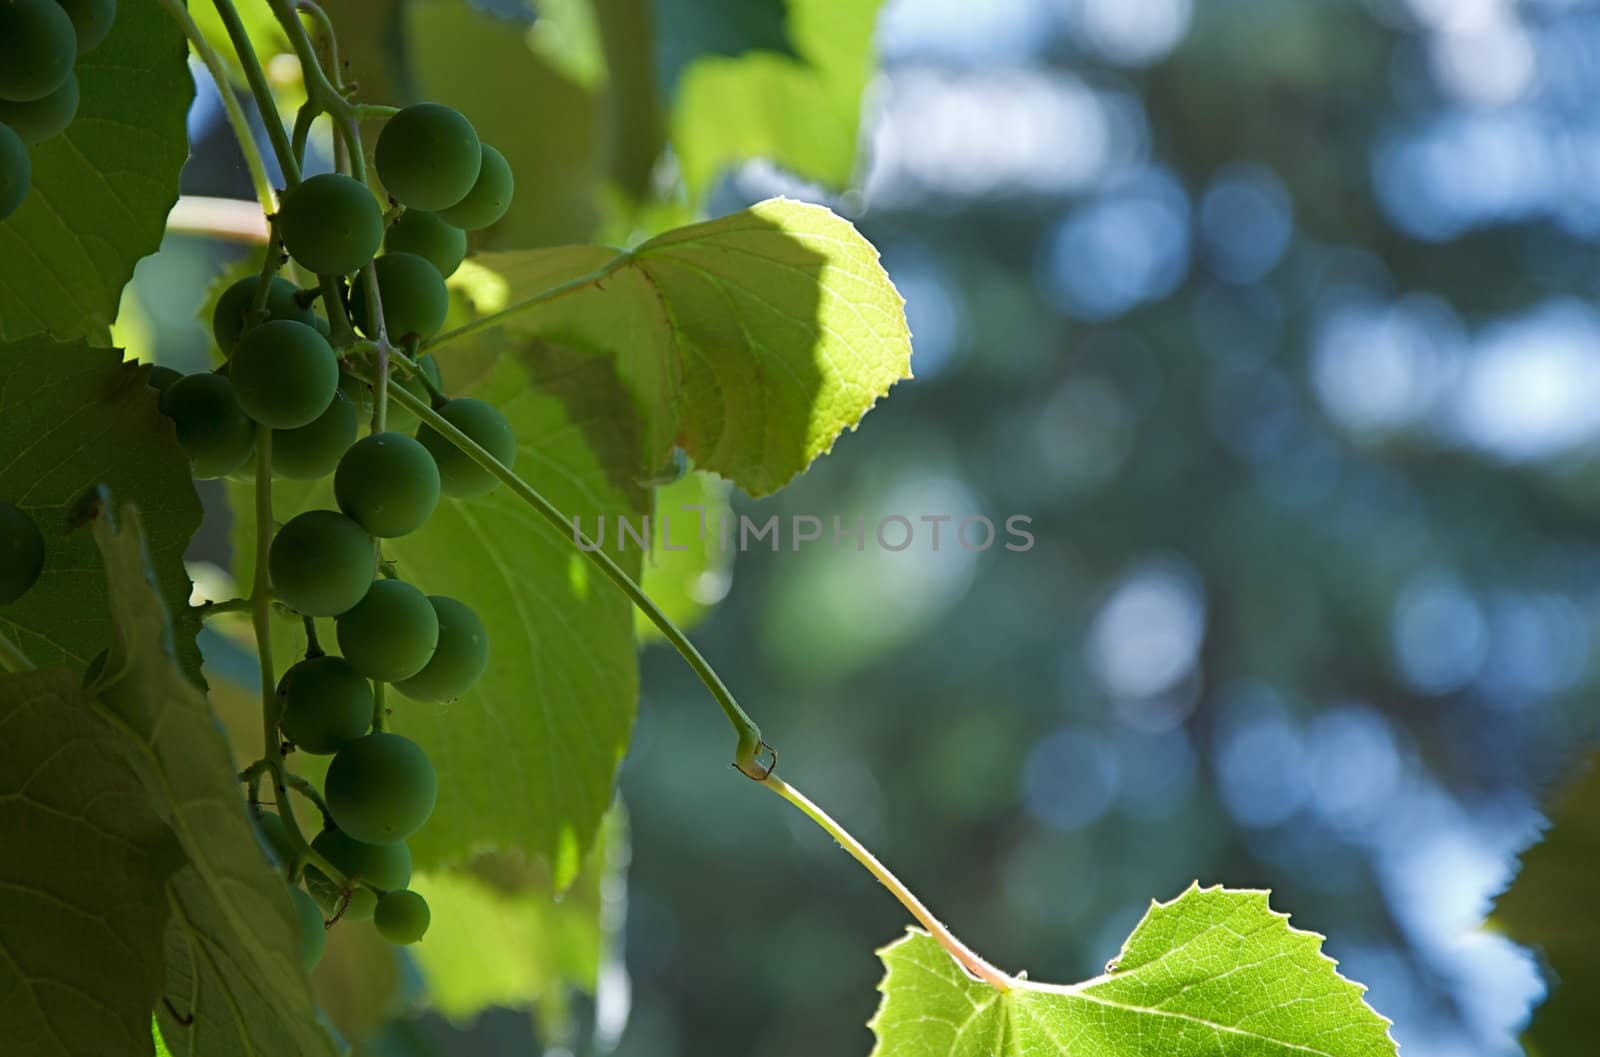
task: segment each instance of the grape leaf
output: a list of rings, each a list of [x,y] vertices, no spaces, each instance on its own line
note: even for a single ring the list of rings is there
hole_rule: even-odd
[[[166,916],[165,875],[172,865],[171,835],[148,805],[143,789],[118,752],[118,736],[93,714],[78,677],[58,667],[49,671],[0,676],[0,845],[9,851],[0,861],[0,1011],[7,1051],[34,1057],[75,1057],[83,1053],[152,1054],[150,1015],[162,992],[161,935]]]
[[[144,512],[152,563],[162,595],[176,608],[175,636],[180,664],[194,678],[199,679],[198,618],[186,608],[191,584],[181,560],[202,515],[185,454],[176,442],[172,424],[158,412],[158,394],[146,384],[149,368],[123,364],[117,350],[89,348],[81,342],[61,344],[37,337],[0,347],[0,453],[0,497],[17,504],[35,520],[46,539],[47,559],[42,579],[22,599],[0,611],[0,628],[40,667],[64,664],[79,672],[112,638],[111,617],[105,607],[105,573],[93,540],[83,533],[65,534],[69,507],[91,487],[105,483]]]
[[[1334,962],[1320,952],[1321,936],[1290,928],[1286,917],[1269,909],[1267,892],[1192,886],[1168,904],[1153,903],[1106,975],[1070,987],[1025,982],[1005,994],[968,975],[928,934],[916,930],[879,952],[886,967],[882,1002],[870,1025],[878,1039],[874,1057],[995,1057],[1055,1055],[1082,1057],[1372,1057],[1397,1053],[1385,1020],[1362,1000],[1363,988],[1337,975]]]
[[[625,254],[592,246],[487,255],[480,262],[503,279],[508,289],[505,328],[590,355],[613,357],[642,423],[639,447],[625,472],[644,479],[664,464],[675,442],[685,448],[700,468],[724,475],[755,496],[772,493],[828,450],[845,427],[853,427],[896,381],[910,376],[910,339],[901,298],[879,263],[876,251],[848,222],[817,206],[776,198],[727,217],[670,231]],[[547,292],[565,283],[571,286],[559,297]]]
[[[543,1038],[553,1046],[567,1040],[572,1024],[571,989],[594,995],[606,950],[621,925],[618,883],[625,875],[628,859],[627,817],[619,805],[606,816],[601,835],[577,879],[558,898],[548,870],[515,855],[487,855],[461,869],[418,875],[411,886],[427,898],[433,915],[427,942],[414,948],[432,1007],[457,1024],[468,1024],[490,1006],[535,1010]]]
[[[80,85],[80,106],[75,120],[63,134],[32,148],[32,188],[20,210],[0,223],[0,340],[47,332],[58,338],[104,338],[137,260],[159,248],[167,215],[178,196],[180,170],[188,154],[186,116],[194,90],[187,64],[187,47],[179,28],[159,3],[120,3],[110,36],[75,65]]]
[[[646,561],[641,587],[665,614],[682,629],[692,628],[730,590],[734,550],[720,543],[722,521],[730,516],[729,489],[725,481],[697,472],[655,489],[651,525],[653,548]],[[635,630],[642,642],[661,638],[659,629],[642,612],[635,612]]]
[[[283,879],[263,855],[248,817],[227,742],[203,694],[183,676],[173,659],[167,609],[152,587],[137,510],[126,505],[115,527],[104,508],[94,522],[94,537],[104,557],[115,635],[102,671],[90,687],[123,733],[148,797],[174,832],[189,861],[169,881],[170,918],[165,943],[168,975],[159,1028],[170,1050],[180,1057],[233,1057],[237,1055],[295,1054],[301,1057],[333,1057],[334,1043],[318,1022],[310,984],[297,953],[298,926]]]
[[[881,0],[789,0],[786,33],[796,55],[756,49],[735,56],[707,55],[694,60],[680,76],[670,117],[670,135],[691,199],[699,202],[722,169],[750,159],[766,158],[808,180],[841,187],[854,172],[860,128],[861,98],[873,66],[872,37]]]
[[[670,92],[685,69],[698,58],[707,55],[736,56],[756,49],[794,57],[793,45],[789,39],[783,0],[720,0],[650,0],[656,35],[655,52],[663,92]]]
[[[568,533],[557,533],[505,487],[472,500],[444,499],[422,530],[384,543],[384,555],[396,562],[400,576],[427,592],[455,597],[474,608],[490,632],[490,665],[479,683],[460,700],[444,705],[417,703],[391,692],[392,728],[416,740],[428,753],[439,775],[439,800],[430,821],[408,841],[419,870],[461,862],[485,850],[515,850],[548,857],[560,888],[574,877],[612,799],[612,783],[631,731],[638,690],[630,603],[576,550]],[[626,515],[636,524],[647,503],[644,489],[606,469],[615,460],[596,455],[635,433],[606,361],[561,362],[558,349],[502,356],[471,394],[500,406],[518,435],[517,471],[584,526]],[[328,481],[312,484],[274,482],[274,515],[281,522],[304,509],[336,508]],[[253,533],[249,487],[234,487],[236,575],[242,583],[252,583]],[[305,642],[288,622],[280,622],[279,661],[286,666]],[[632,547],[613,556],[637,575],[641,554]],[[325,645],[333,649],[332,627],[326,626]]]
[[[1600,1011],[1594,999],[1600,991],[1600,921],[1593,912],[1595,862],[1600,861],[1600,760],[1597,756],[1585,773],[1559,800],[1551,812],[1551,826],[1543,840],[1523,855],[1521,870],[1508,891],[1499,899],[1493,917],[1513,940],[1541,951],[1550,988],[1548,998],[1536,1011],[1523,1039],[1531,1053],[1547,1057],[1590,1053],[1600,1026]]]

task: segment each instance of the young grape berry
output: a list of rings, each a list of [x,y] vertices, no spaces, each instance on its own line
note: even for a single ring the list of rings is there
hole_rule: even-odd
[[[374,917],[376,926],[380,934],[390,942],[399,945],[415,943],[423,937],[431,922],[431,911],[424,897],[410,890],[389,891],[377,900]]]
[[[230,364],[230,375],[241,407],[254,420],[275,429],[295,429],[310,424],[330,407],[339,383],[338,359],[328,341],[311,326],[290,320],[272,320],[245,331],[238,339]]]
[[[28,146],[41,143],[63,132],[70,124],[76,115],[80,99],[78,79],[75,74],[70,74],[59,88],[40,99],[23,102],[0,101],[0,123],[10,127]]]
[[[401,433],[381,432],[360,439],[345,452],[335,472],[334,491],[340,509],[374,535],[385,539],[406,535],[422,527],[439,502],[441,487],[439,470],[432,455],[416,440]]]
[[[232,283],[219,298],[212,315],[212,331],[218,346],[226,356],[231,356],[238,338],[246,328],[246,320],[251,310],[260,280],[259,276],[249,276]],[[289,320],[313,326],[317,317],[314,311],[299,300],[299,291],[294,284],[279,276],[270,278],[265,305],[265,320]]]
[[[469,437],[507,468],[514,466],[517,453],[516,434],[508,421],[493,405],[473,398],[462,398],[449,401],[437,409],[439,415]],[[433,456],[439,470],[442,492],[458,498],[472,498],[488,493],[499,483],[499,479],[429,426],[425,423],[417,429],[417,439]]]
[[[326,927],[321,911],[315,902],[305,891],[297,887],[289,889],[298,927],[298,947],[303,967],[309,972],[320,962],[326,943]]]
[[[433,654],[421,670],[411,677],[395,682],[395,689],[408,698],[426,702],[443,702],[457,699],[474,685],[486,669],[490,642],[483,624],[471,608],[452,598],[436,595],[428,597],[438,619],[439,635]]]
[[[283,868],[292,861],[293,849],[286,825],[280,815],[275,812],[264,811],[258,807],[251,810],[251,816],[258,838],[274,863]]]
[[[80,57],[88,53],[100,44],[109,33],[114,23],[116,12],[116,0],[56,0],[66,12],[74,27],[77,40],[76,53]]]
[[[424,339],[434,336],[444,323],[449,307],[448,289],[438,269],[425,258],[411,253],[385,253],[374,262],[387,336],[397,343],[409,335]],[[368,303],[366,282],[357,282],[351,296],[351,310],[356,323],[368,337],[376,337],[377,320]]]
[[[386,844],[405,840],[425,823],[435,805],[437,786],[434,769],[422,749],[404,736],[376,731],[343,748],[335,755],[325,778],[325,797],[330,815],[338,827],[354,839],[371,844]]]
[[[458,204],[469,194],[478,178],[482,162],[482,146],[471,123],[455,109],[436,103],[420,103],[402,109],[388,120],[377,139],[374,156],[378,175],[391,196],[409,209],[439,211]]]
[[[7,125],[0,123],[0,220],[7,218],[19,208],[25,199],[31,182],[31,160],[22,137]]]
[[[42,533],[32,518],[18,507],[7,501],[0,501],[0,605],[8,605],[21,597],[38,581],[44,565],[46,550]]]
[[[410,882],[413,868],[412,857],[405,843],[369,844],[357,841],[338,829],[326,829],[311,841],[311,847],[342,872],[350,884],[349,897],[342,915],[343,919],[361,921],[371,919],[379,899],[368,885],[381,891],[404,890]],[[345,898],[343,889],[314,866],[306,868],[306,886],[319,905],[329,914],[335,913],[341,900]]]
[[[319,274],[344,275],[358,270],[371,260],[382,242],[384,231],[382,212],[378,202],[362,183],[344,174],[326,173],[311,177],[284,194],[277,220],[279,233],[289,254],[304,267]]]
[[[368,678],[391,683],[410,678],[422,670],[434,655],[439,639],[439,621],[437,613],[427,596],[413,586],[398,580],[379,580],[374,582],[361,602],[337,618],[336,627],[340,649],[352,668]]]
[[[333,400],[320,416],[307,425],[291,430],[274,430],[272,444],[272,467],[275,475],[294,480],[318,480],[333,473],[343,455],[355,441],[359,428],[359,420],[355,405],[342,391],[336,391]]]
[[[78,38],[74,25],[65,8],[55,0],[5,0],[0,6],[0,99],[12,102],[26,102],[40,99],[56,91],[71,74],[78,51]]]
[[[371,725],[374,709],[374,697],[368,680],[343,658],[331,656],[309,657],[290,667],[277,685],[283,706],[280,728],[285,737],[303,751],[316,755],[329,755],[364,736]]]
[[[466,230],[475,230],[487,227],[498,221],[509,209],[514,191],[514,176],[507,160],[496,148],[484,144],[482,148],[482,163],[479,175],[471,190],[459,203],[439,212],[445,222]]]
[[[438,214],[419,210],[407,210],[387,231],[383,247],[389,253],[411,253],[427,259],[439,272],[442,278],[447,278],[459,268],[467,255],[468,241],[465,231],[441,219]]]
[[[305,616],[335,617],[354,606],[365,596],[375,573],[376,556],[373,538],[351,519],[333,511],[313,510],[297,515],[280,529],[270,545],[268,567],[276,598]]]
[[[253,450],[253,427],[239,403],[231,379],[215,372],[203,372],[179,378],[162,392],[159,407],[162,413],[173,420],[178,442],[190,459],[193,476],[202,479],[221,477],[236,470],[250,457]]]

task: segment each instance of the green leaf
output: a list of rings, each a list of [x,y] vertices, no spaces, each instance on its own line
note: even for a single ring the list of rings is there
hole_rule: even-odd
[[[1022,982],[1005,994],[970,976],[928,934],[916,931],[879,952],[886,967],[881,1005],[870,1025],[878,1037],[874,1057],[1003,1057],[1053,1055],[1084,1057],[1372,1057],[1397,1053],[1386,1021],[1362,1000],[1363,988],[1337,975],[1334,962],[1320,952],[1321,936],[1290,928],[1286,917],[1269,909],[1267,892],[1192,887],[1167,904],[1153,903],[1106,975],[1070,987]]]
[[[674,443],[686,448],[699,468],[724,475],[755,496],[773,492],[807,467],[899,380],[910,376],[910,339],[901,298],[881,266],[876,251],[848,222],[819,206],[776,198],[727,217],[670,231],[625,254],[590,246],[485,256],[480,262],[507,283],[506,328],[577,352],[613,358],[643,425],[635,456],[622,470],[643,480],[665,462]],[[570,286],[561,297],[547,294],[563,283]]]
[[[205,697],[179,670],[172,656],[166,606],[152,588],[137,510],[125,505],[117,527],[103,510],[93,530],[104,559],[116,634],[101,675],[91,687],[125,735],[147,794],[176,836],[189,861],[168,883],[172,912],[165,943],[168,973],[165,997],[190,1023],[185,1025],[164,1003],[159,1013],[162,1035],[178,1057],[291,1054],[301,1057],[332,1057],[334,1044],[318,1022],[309,980],[297,952],[298,928],[284,880],[265,858],[247,816],[235,762]]]
[[[641,587],[678,627],[689,630],[725,595],[731,585],[733,552],[720,544],[720,526],[730,515],[728,484],[714,477],[695,472],[655,490],[655,512],[651,522],[653,548],[646,562]],[[660,638],[660,632],[646,616],[635,611],[635,631],[643,642]]]
[[[1493,917],[1513,940],[1542,952],[1550,988],[1548,999],[1537,1009],[1523,1039],[1530,1052],[1545,1057],[1590,1053],[1600,1027],[1600,1010],[1593,999],[1600,991],[1600,920],[1594,912],[1594,869],[1600,858],[1600,767],[1592,761],[1586,772],[1557,802],[1551,814],[1551,826],[1543,841],[1524,854],[1520,874],[1498,902]]]
[[[0,847],[7,850],[0,858],[0,993],[4,998],[5,1050],[30,1057],[75,1057],[84,1053],[151,1054],[150,1012],[162,995],[161,935],[167,912],[164,884],[172,859],[170,833],[150,808],[141,785],[117,750],[118,736],[93,714],[78,677],[60,667],[49,671],[0,676]]]
[[[627,819],[620,807],[608,813],[601,837],[575,882],[558,899],[548,870],[515,856],[491,855],[476,860],[466,869],[418,875],[411,886],[428,900],[433,918],[426,941],[415,948],[415,956],[426,983],[431,1006],[457,1024],[468,1024],[490,1006],[535,1010],[540,1019],[542,1036],[553,1043],[566,1038],[572,1024],[569,993],[573,989],[593,996],[609,941],[620,924],[617,885],[625,873],[628,856]]]
[[[77,117],[63,134],[32,148],[32,189],[20,210],[0,224],[0,340],[47,332],[58,338],[104,338],[137,260],[159,248],[168,212],[177,199],[179,173],[188,153],[186,116],[193,93],[184,38],[172,19],[157,2],[120,3],[114,26],[106,40],[76,64],[81,96]]]
[[[762,157],[807,179],[837,187],[848,183],[854,169],[860,132],[861,98],[873,66],[872,37],[881,0],[790,0],[786,32],[796,55],[758,49],[733,57],[715,55],[699,57],[681,74],[670,119],[670,135],[691,199],[700,200],[724,168]]]
[[[735,56],[758,50],[795,57],[786,22],[784,0],[741,0],[731,3],[702,0],[651,0],[656,37],[656,54],[663,92],[670,93],[684,70],[696,59],[708,55]]]
[[[106,577],[93,540],[85,533],[66,534],[69,509],[88,489],[103,483],[144,510],[152,563],[162,595],[176,612],[175,640],[182,668],[198,679],[200,657],[195,641],[200,621],[186,607],[191,585],[181,559],[201,519],[201,508],[184,454],[176,441],[172,425],[158,410],[158,394],[146,384],[149,368],[122,364],[118,350],[89,348],[81,342],[60,344],[38,337],[0,347],[0,453],[0,495],[25,510],[39,525],[47,543],[47,559],[42,579],[24,598],[0,612],[0,632],[12,637],[37,667],[64,664],[80,672],[112,638],[111,618],[105,607]]]
[[[410,60],[420,97],[446,103],[469,115],[483,140],[503,151],[516,177],[516,193],[507,216],[474,238],[478,245],[497,249],[516,249],[588,239],[599,221],[595,192],[599,175],[598,124],[599,102],[596,92],[533,50],[530,34],[460,0],[428,0],[408,6],[406,21]],[[538,114],[536,136],[528,133],[530,114]]]
[[[423,745],[439,774],[439,797],[433,816],[408,842],[420,870],[460,863],[485,850],[512,850],[548,857],[559,887],[572,881],[612,799],[614,773],[626,749],[637,701],[637,674],[630,604],[574,547],[570,533],[558,533],[502,485],[486,497],[463,501],[445,498],[422,530],[382,545],[403,578],[429,593],[456,597],[479,613],[491,636],[489,666],[479,683],[460,700],[446,705],[416,703],[392,692],[388,698],[392,728]],[[557,349],[502,356],[470,395],[499,405],[519,436],[517,471],[584,526],[626,515],[636,524],[646,505],[645,489],[608,469],[617,460],[610,451],[633,431],[608,362],[592,359],[570,362]],[[280,522],[305,509],[336,507],[328,483],[274,482],[274,516]],[[253,548],[251,489],[238,484],[230,489],[235,515],[236,577],[251,583]],[[305,642],[292,623],[279,621],[279,670],[297,657]],[[612,553],[634,575],[641,565],[638,549]],[[332,648],[333,628],[324,623],[324,642]],[[456,377],[446,361],[445,380]]]

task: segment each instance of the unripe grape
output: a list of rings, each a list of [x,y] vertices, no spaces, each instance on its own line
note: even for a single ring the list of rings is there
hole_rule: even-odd
[[[355,440],[359,426],[355,405],[342,392],[336,391],[334,398],[326,411],[311,423],[298,429],[273,431],[272,466],[275,474],[288,479],[305,480],[321,479],[334,471],[341,458]]]
[[[438,616],[429,599],[413,586],[398,580],[379,580],[374,582],[361,602],[337,619],[337,637],[342,654],[353,668],[369,678],[391,683],[411,677],[421,671],[434,654],[439,638]]]
[[[312,510],[295,516],[279,530],[269,549],[269,573],[277,599],[305,616],[335,617],[358,603],[364,596],[374,577],[376,558],[373,538],[353,521],[334,511]]]
[[[325,779],[325,795],[329,811],[338,827],[355,839],[370,844],[385,844],[404,840],[424,824],[434,808],[437,788],[433,767],[422,749],[406,737],[379,731],[360,739],[336,753]]]
[[[439,415],[469,437],[507,468],[514,466],[517,453],[516,434],[508,421],[493,405],[473,398],[462,398],[449,401],[437,410]],[[438,468],[444,494],[460,498],[470,498],[486,494],[499,484],[499,479],[455,446],[450,440],[424,423],[418,428],[417,439],[433,456]]]
[[[169,367],[158,364],[150,364],[147,379],[147,384],[159,393],[163,393],[173,384],[183,377],[181,373]]]
[[[514,191],[514,176],[507,160],[496,148],[484,144],[482,151],[482,162],[479,175],[471,190],[459,203],[442,211],[440,215],[446,222],[467,230],[476,230],[490,226],[503,217],[511,203]]]
[[[265,811],[258,807],[251,810],[251,817],[258,839],[273,862],[280,866],[287,866],[292,859],[294,853],[286,825],[280,815],[275,812]]]
[[[392,116],[381,131],[375,147],[375,162],[379,177],[392,197],[411,209],[438,211],[457,204],[470,192],[480,172],[483,147],[471,123],[455,109],[436,103],[422,103],[409,106]]]
[[[384,891],[404,890],[410,881],[413,867],[411,854],[405,843],[369,844],[357,841],[338,829],[327,829],[312,840],[311,847],[341,871],[351,883],[351,891],[342,918],[359,921],[371,919],[379,897],[364,882]],[[343,897],[340,887],[313,865],[306,868],[306,884],[314,898],[331,915]]]
[[[0,500],[0,605],[10,604],[27,592],[39,580],[45,560],[45,543],[39,528],[29,515],[10,502]]]
[[[109,33],[114,23],[116,12],[116,0],[57,0],[69,17],[74,27],[77,43],[77,56],[85,55],[99,45]]]
[[[466,257],[468,242],[465,231],[441,219],[438,214],[417,210],[407,210],[387,231],[384,246],[387,253],[410,253],[426,258],[446,279],[455,272]]]
[[[390,538],[403,536],[421,527],[436,507],[440,493],[440,475],[432,456],[417,440],[400,433],[386,432],[369,435],[352,445],[340,461],[335,474],[334,491],[340,509],[377,537]]]
[[[284,194],[278,216],[278,226],[285,248],[298,263],[315,273],[340,275],[354,272],[371,260],[378,249],[384,235],[382,211],[378,202],[363,184],[344,174],[324,173],[310,178]]]
[[[283,705],[280,727],[285,737],[303,751],[317,755],[331,754],[365,735],[372,724],[374,701],[371,685],[352,665],[339,656],[308,657],[290,667],[284,674],[277,688]]]
[[[322,913],[312,898],[302,889],[295,887],[290,889],[298,927],[298,947],[303,967],[309,972],[320,962],[326,943],[326,928]]]
[[[256,274],[238,280],[229,286],[219,298],[212,315],[213,336],[223,353],[231,356],[237,341],[244,329],[260,279]],[[265,306],[266,320],[289,320],[310,325],[318,317],[310,307],[300,302],[298,288],[282,276],[273,276],[270,281]]]
[[[310,424],[329,407],[337,390],[339,378],[338,359],[331,346],[312,326],[288,320],[272,320],[241,334],[230,362],[230,374],[240,405],[251,418],[275,429],[293,429]]]
[[[59,134],[69,126],[76,114],[80,99],[78,79],[75,74],[70,74],[61,86],[51,93],[39,99],[25,102],[12,102],[0,100],[0,123],[8,126],[27,144],[38,144]]]
[[[54,0],[3,0],[0,4],[0,98],[12,102],[24,102],[40,99],[57,90],[72,73],[78,47],[74,25],[64,8]]]
[[[0,220],[4,220],[19,208],[26,197],[31,183],[31,160],[21,136],[5,124],[0,123]]]
[[[253,426],[238,402],[233,385],[228,377],[214,372],[203,372],[182,377],[162,391],[159,404],[161,412],[173,420],[178,441],[190,459],[193,476],[201,479],[221,477],[239,468],[253,452]]]
[[[388,406],[387,426],[392,431],[413,431],[420,420],[416,414],[391,397]],[[425,404],[432,404],[432,395],[420,377],[413,373],[401,383],[402,387]],[[416,362],[421,372],[431,380],[436,388],[442,388],[441,377],[438,365],[432,354],[423,354]]]
[[[415,676],[394,683],[396,691],[414,700],[429,702],[444,702],[460,697],[480,678],[487,666],[489,641],[484,625],[471,608],[451,597],[428,596],[438,618],[439,632],[435,650],[425,666]]]
[[[441,328],[450,306],[448,291],[440,272],[426,259],[414,253],[385,253],[374,261],[387,334],[394,343],[412,334],[426,340]],[[376,320],[368,303],[366,282],[362,281],[355,284],[351,300],[351,310],[356,323],[367,336],[376,337]]]
[[[391,943],[403,945],[417,942],[424,936],[431,922],[431,911],[425,899],[418,893],[408,890],[386,892],[377,902],[374,918],[379,933]]]

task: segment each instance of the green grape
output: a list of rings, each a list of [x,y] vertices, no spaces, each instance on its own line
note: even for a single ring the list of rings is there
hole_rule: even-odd
[[[116,0],[56,0],[65,11],[75,28],[77,56],[81,56],[90,52],[103,41],[112,28],[116,13]]]
[[[249,313],[261,278],[253,275],[240,279],[229,286],[219,298],[212,315],[212,331],[218,346],[225,355],[232,355],[236,342],[245,328],[246,317]],[[290,320],[309,325],[317,318],[313,310],[299,300],[299,290],[293,283],[279,276],[273,276],[270,281],[265,307],[266,320]]]
[[[293,886],[290,890],[299,931],[298,946],[303,967],[309,972],[321,961],[326,942],[326,927],[321,911],[313,899],[302,889]]]
[[[479,175],[471,190],[459,203],[442,211],[440,215],[446,222],[467,230],[476,230],[490,226],[502,218],[509,208],[514,192],[514,176],[507,160],[496,148],[484,144],[482,151],[482,163]]]
[[[31,159],[22,138],[6,124],[0,123],[0,220],[4,220],[18,209],[26,197],[31,183]]]
[[[340,509],[377,537],[392,538],[409,534],[422,526],[435,509],[440,495],[440,476],[433,458],[418,441],[401,433],[385,432],[367,436],[351,446],[341,459],[335,474],[334,491]]]
[[[35,584],[41,575],[45,558],[45,545],[42,533],[29,515],[10,502],[0,500],[0,605],[7,605],[17,600]]]
[[[271,860],[279,866],[287,866],[293,859],[294,851],[286,824],[280,815],[275,812],[264,811],[257,807],[251,810],[251,817],[259,841],[267,852]]]
[[[379,731],[362,738],[336,753],[325,778],[325,795],[329,811],[338,827],[355,839],[369,844],[385,844],[404,840],[424,824],[434,808],[437,787],[434,769],[422,749],[406,737]]]
[[[516,436],[509,422],[494,406],[476,399],[464,398],[449,401],[437,409],[439,414],[508,468],[514,465],[517,453]],[[417,439],[433,456],[439,470],[443,494],[461,498],[470,498],[486,494],[499,484],[499,479],[470,458],[441,434],[424,424],[417,430]]]
[[[233,385],[227,376],[212,371],[181,377],[162,392],[159,404],[161,412],[173,420],[179,444],[190,457],[193,476],[202,479],[221,477],[233,471],[250,458],[253,448],[253,426],[238,402]]]
[[[483,624],[471,608],[451,597],[429,596],[438,619],[439,631],[437,645],[426,665],[414,676],[394,683],[395,689],[413,701],[444,702],[460,697],[481,677],[488,663],[489,641]]]
[[[387,231],[384,246],[388,253],[410,253],[426,258],[446,279],[460,267],[467,254],[467,236],[465,231],[442,220],[437,213],[408,209]]]
[[[443,324],[449,308],[449,293],[439,272],[426,258],[410,253],[385,253],[374,261],[388,338],[397,343],[405,337],[414,335],[425,340],[435,334]],[[351,299],[351,312],[358,326],[370,337],[375,337],[376,321],[370,313],[365,282],[356,283]]]
[[[158,364],[150,364],[147,379],[147,384],[159,393],[163,393],[173,384],[183,377],[181,373],[169,367]]]
[[[433,655],[439,639],[439,623],[437,613],[427,597],[413,585],[397,580],[379,580],[374,582],[362,602],[337,618],[337,637],[342,654],[353,668],[369,678],[391,683],[411,677],[423,669]]]
[[[404,890],[410,881],[413,867],[411,854],[405,843],[368,844],[357,841],[337,829],[327,829],[313,839],[310,846],[341,871],[351,883],[351,890],[342,918],[359,921],[372,919],[378,897],[366,884],[383,891]],[[306,868],[306,886],[325,912],[335,913],[344,893],[335,882],[313,866]]]
[[[0,100],[0,123],[8,126],[27,144],[36,144],[52,138],[66,129],[75,117],[79,103],[79,84],[75,73],[70,75],[56,91],[40,99],[26,102],[12,102]]]
[[[277,599],[305,616],[335,617],[357,604],[364,596],[374,577],[376,557],[373,539],[353,521],[334,511],[312,510],[295,516],[279,530],[270,547],[268,569]]]
[[[78,47],[77,37],[72,20],[57,0],[3,0],[0,4],[0,99],[15,102],[38,100],[57,90],[72,73]]]
[[[416,414],[391,397],[388,406],[387,426],[392,431],[413,431],[420,421]],[[432,404],[432,395],[420,377],[413,374],[401,382],[402,387],[425,404]],[[443,388],[439,368],[432,354],[425,354],[416,361],[421,372],[431,380],[436,388]]]
[[[337,357],[327,340],[309,325],[288,320],[272,320],[249,330],[240,336],[230,363],[230,374],[240,405],[252,419],[276,429],[295,429],[309,424],[327,410],[338,388],[339,370]]]
[[[273,431],[272,467],[275,474],[288,479],[305,480],[321,479],[334,471],[341,458],[355,440],[359,425],[355,406],[343,392],[336,390],[334,398],[326,411],[311,423],[298,429]]]
[[[340,275],[355,272],[373,258],[383,238],[384,228],[381,206],[365,186],[351,177],[335,173],[326,173],[311,177],[284,194],[278,216],[278,226],[285,248],[296,261],[314,273]]]
[[[316,755],[329,755],[365,735],[371,725],[374,709],[373,691],[367,680],[343,658],[332,656],[309,657],[291,666],[283,675],[277,689],[282,701],[281,729],[285,737],[303,751]]]
[[[455,109],[436,103],[421,103],[406,107],[388,120],[377,139],[374,156],[378,175],[392,197],[411,209],[438,211],[457,204],[472,190],[481,168],[482,146],[471,123]]]
[[[375,924],[380,934],[391,943],[403,945],[417,942],[424,936],[431,922],[431,912],[426,900],[418,893],[408,890],[386,892],[377,902],[375,913]]]

